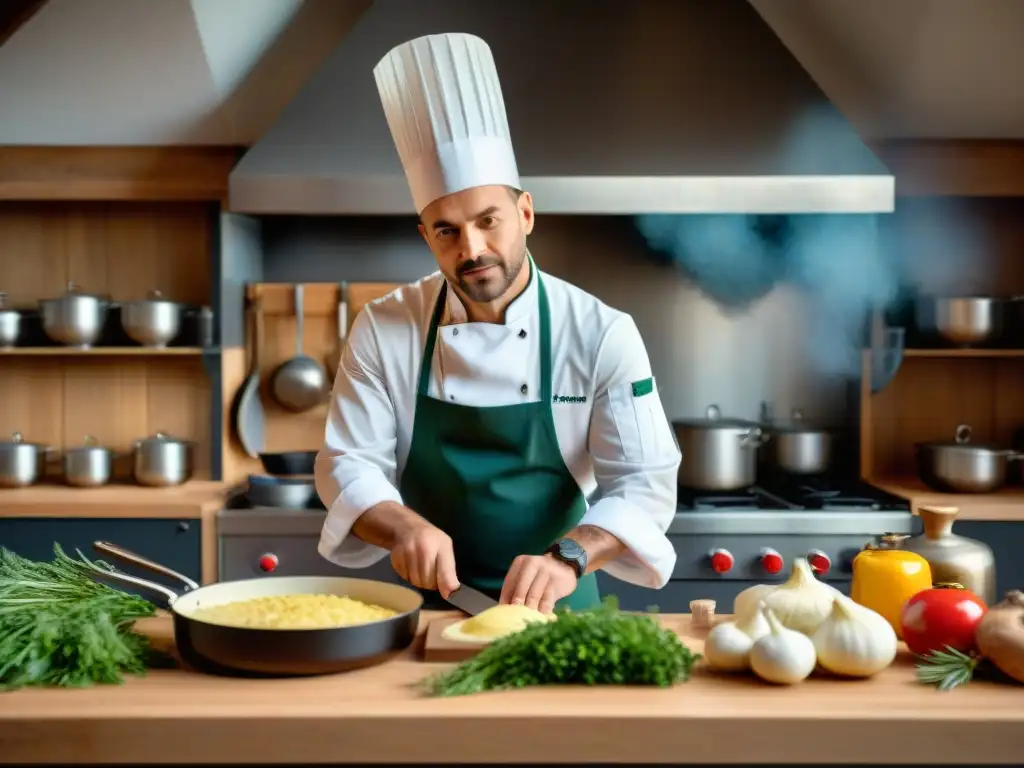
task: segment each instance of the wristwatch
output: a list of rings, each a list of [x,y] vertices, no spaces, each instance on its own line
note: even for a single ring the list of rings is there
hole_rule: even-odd
[[[556,559],[571,566],[574,570],[578,580],[586,571],[588,560],[587,553],[581,545],[572,539],[564,538],[557,541],[548,548],[545,554],[550,554]]]

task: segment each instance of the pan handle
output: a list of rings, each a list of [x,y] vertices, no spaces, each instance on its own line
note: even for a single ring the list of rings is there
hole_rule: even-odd
[[[97,569],[91,575],[96,579],[111,582],[124,586],[134,586],[158,594],[165,599],[167,609],[171,608],[180,595],[173,590],[158,583],[117,571]]]
[[[185,586],[188,591],[198,589],[200,585],[190,578],[172,569],[150,560],[140,555],[106,541],[95,541],[93,546],[96,551],[109,556],[125,564],[132,565],[179,582]]]

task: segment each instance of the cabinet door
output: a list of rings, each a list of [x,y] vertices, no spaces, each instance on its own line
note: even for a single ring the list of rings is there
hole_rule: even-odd
[[[199,520],[117,518],[24,518],[0,517],[0,545],[28,559],[46,561],[52,559],[54,543],[59,543],[67,554],[74,556],[79,549],[89,559],[103,559],[92,547],[94,541],[105,540],[131,550],[200,582],[201,578],[201,524]],[[110,562],[121,570],[181,589],[181,585],[125,565]]]

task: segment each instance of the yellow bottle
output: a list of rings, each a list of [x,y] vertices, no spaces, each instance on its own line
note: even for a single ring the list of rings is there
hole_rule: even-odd
[[[882,615],[892,626],[901,639],[900,615],[903,604],[912,596],[932,587],[932,573],[928,561],[920,555],[899,548],[906,535],[885,534],[878,545],[870,544],[854,558],[851,597],[856,602]]]

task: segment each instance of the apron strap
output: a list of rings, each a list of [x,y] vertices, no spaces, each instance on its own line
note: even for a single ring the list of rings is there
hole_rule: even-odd
[[[531,256],[528,254],[531,269],[537,280],[539,321],[540,330],[541,402],[550,404],[552,399],[552,364],[550,324],[550,307],[545,287]],[[427,396],[429,392],[429,382],[438,329],[444,310],[448,287],[447,280],[443,280],[428,329],[419,376],[417,391],[419,395]]]

